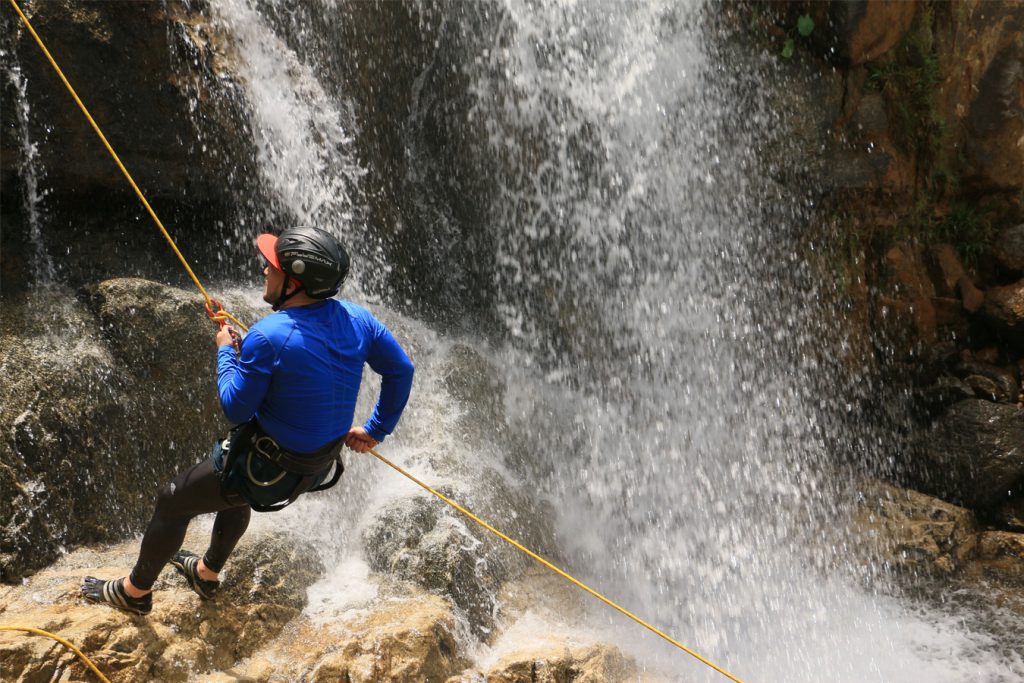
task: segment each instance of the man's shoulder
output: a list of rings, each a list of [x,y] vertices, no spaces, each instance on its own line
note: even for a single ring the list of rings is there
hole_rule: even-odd
[[[334,300],[353,318],[368,324],[377,324],[376,319],[368,309],[356,303],[346,300]]]
[[[282,315],[278,312],[274,312],[259,320],[250,327],[249,334],[257,333],[265,338],[269,341],[282,334],[287,335],[295,324],[288,316]]]

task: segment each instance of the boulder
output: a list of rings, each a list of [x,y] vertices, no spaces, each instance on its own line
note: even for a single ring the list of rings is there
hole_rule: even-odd
[[[627,681],[655,681],[651,676],[640,676],[635,660],[625,655],[618,648],[606,643],[578,644],[564,643],[538,644],[502,658],[478,678],[468,674],[449,679],[447,683],[464,683],[482,679],[488,683],[518,683],[527,681],[539,683],[623,683]],[[549,635],[549,640],[554,641],[558,639]]]
[[[536,553],[549,557],[552,553],[551,510],[514,485],[503,469],[502,464],[521,462],[520,444],[505,424],[503,402],[504,382],[496,368],[471,348],[456,343],[437,360],[436,370],[429,361],[420,374],[422,379],[437,371],[441,384],[459,407],[453,429],[447,430],[460,442],[447,448],[438,443],[424,459],[431,470],[430,485]],[[421,493],[393,498],[376,511],[362,535],[370,568],[415,584],[446,596],[462,611],[476,635],[486,638],[493,631],[499,611],[498,591],[503,583],[518,576],[532,561],[513,547],[432,496]]]
[[[881,560],[886,566],[906,572],[949,575],[964,567],[976,550],[978,526],[974,516],[970,511],[916,491],[900,488],[880,482],[868,482],[861,493],[861,503],[854,518],[854,527],[862,541],[858,550],[867,554],[869,560]]]
[[[985,294],[985,300],[982,311],[986,318],[996,327],[1016,337],[1024,333],[1024,279],[1011,285],[990,287]]]
[[[950,375],[940,375],[933,384],[915,391],[915,403],[923,409],[926,414],[933,417],[944,413],[950,406],[961,401],[976,396],[975,391],[972,387],[962,380]]]
[[[334,635],[328,654],[319,661],[304,680],[319,683],[339,681],[441,681],[465,667],[468,662],[461,654],[457,640],[455,619],[447,601],[437,595],[415,594],[415,597],[396,600],[382,605],[365,616],[345,624],[342,642]]]
[[[828,30],[832,33],[839,55],[851,65],[858,65],[877,60],[898,44],[903,35],[911,28],[916,12],[918,3],[912,0],[839,0],[828,3]]]
[[[1001,526],[1006,530],[1017,532],[1024,532],[1024,497],[1018,496],[1008,501],[1000,507],[996,514],[996,518]]]
[[[925,490],[974,508],[988,508],[1002,504],[1024,480],[1024,411],[1017,405],[1000,404],[978,399],[969,399],[953,404],[919,439],[916,459],[918,484]]]
[[[993,255],[1003,268],[1017,272],[1024,271],[1024,224],[1020,224],[1001,231],[994,243],[992,249]]]
[[[306,590],[323,571],[314,548],[298,539],[277,534],[241,540],[228,566],[221,593],[212,601],[202,601],[171,568],[165,570],[155,586],[153,613],[143,618],[84,601],[78,591],[85,574],[111,578],[124,575],[132,565],[139,545],[134,541],[100,551],[76,550],[20,586],[6,589],[0,608],[0,621],[44,629],[72,641],[111,679],[125,683],[152,681],[184,681],[203,671],[228,668],[276,636],[304,607]],[[74,654],[43,637],[0,631],[0,658],[4,663],[4,680],[25,682],[69,676],[71,680],[93,680]],[[186,539],[186,546],[199,550],[205,547],[205,534],[194,534]]]
[[[963,379],[975,392],[978,397],[994,401],[1008,403],[1016,403],[1020,389],[1016,368],[1003,366],[977,361],[964,361],[955,368],[956,375]]]
[[[938,296],[958,299],[963,309],[969,313],[973,313],[980,309],[984,302],[984,293],[975,285],[973,280],[964,267],[955,247],[949,244],[937,244],[929,249],[929,255],[934,268],[934,273],[932,279]]]
[[[13,503],[0,510],[0,576],[12,582],[52,561],[62,550],[90,542],[118,539],[140,530],[151,514],[157,488],[205,456],[215,437],[227,427],[216,401],[214,327],[207,319],[199,295],[146,280],[111,280],[87,288],[80,301],[72,291],[58,287],[40,289],[5,299],[0,329],[0,368],[6,379],[0,386],[0,496]]]
[[[284,631],[246,659],[229,667],[192,677],[198,683],[238,683],[244,681],[292,681],[369,683],[375,681],[444,681],[470,665],[462,650],[458,625],[447,600],[406,583],[371,574],[368,580],[378,589],[375,597],[347,608],[336,614],[305,613],[292,621]]]
[[[397,500],[385,507],[363,534],[364,543],[371,568],[414,583],[437,593],[450,596],[455,605],[464,611],[471,626],[478,636],[485,637],[492,632],[499,607],[497,594],[502,583],[513,577],[525,567],[526,558],[470,521],[452,516],[441,503],[417,496]]]
[[[971,568],[971,574],[987,578],[995,578],[1024,587],[1024,534],[1001,531],[987,531],[980,534],[977,552],[977,557]]]
[[[1006,35],[1007,43],[999,48],[977,83],[977,93],[971,104],[967,119],[969,133],[964,148],[969,169],[972,173],[974,181],[992,189],[1017,190],[1021,188],[1024,171],[1024,147],[1019,143],[1024,136],[1024,76],[1024,49],[1020,42],[1010,42],[1012,35]],[[1024,12],[1017,15],[1017,36],[1024,26]]]

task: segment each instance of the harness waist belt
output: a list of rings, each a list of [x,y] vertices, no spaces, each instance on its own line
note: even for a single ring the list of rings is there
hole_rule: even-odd
[[[257,428],[252,438],[252,448],[251,452],[273,463],[285,471],[302,475],[315,475],[324,472],[336,459],[343,443],[340,438],[311,453],[295,454],[282,448],[274,439]]]

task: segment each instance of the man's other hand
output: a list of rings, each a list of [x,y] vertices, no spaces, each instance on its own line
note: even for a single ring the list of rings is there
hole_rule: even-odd
[[[360,453],[364,453],[378,445],[378,441],[372,437],[361,427],[354,427],[345,437],[345,444],[351,449]]]

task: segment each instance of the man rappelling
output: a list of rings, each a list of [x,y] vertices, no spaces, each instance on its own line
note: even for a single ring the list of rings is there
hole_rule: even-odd
[[[178,476],[158,494],[155,512],[143,537],[137,563],[127,577],[107,581],[86,576],[81,587],[84,597],[133,613],[148,614],[152,608],[152,585],[169,561],[203,599],[213,598],[219,588],[219,574],[248,525],[252,511],[275,511],[287,506],[303,493],[327,489],[336,483],[343,470],[340,452],[343,444],[360,453],[373,448],[395,429],[409,397],[414,370],[412,362],[387,328],[362,306],[335,299],[349,271],[349,257],[331,233],[303,225],[286,230],[279,236],[261,234],[255,242],[264,261],[264,299],[276,312],[256,323],[239,345],[237,332],[227,324],[216,334],[218,387],[221,405],[228,420],[236,425],[225,440],[215,444],[211,456]],[[362,427],[351,427],[364,363],[383,377],[379,398],[370,419]],[[189,523],[195,516],[216,512],[209,546],[202,557],[181,548]]]

